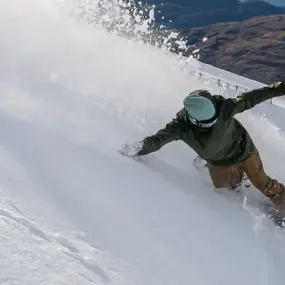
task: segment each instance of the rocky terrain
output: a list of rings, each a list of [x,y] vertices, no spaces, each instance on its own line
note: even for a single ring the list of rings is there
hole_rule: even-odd
[[[160,0],[149,0],[148,4],[156,5],[156,26],[159,27],[163,24],[166,31],[177,31],[187,42],[187,51],[181,51],[175,43],[172,43],[172,51],[177,52],[182,52],[187,56],[191,55],[193,51],[199,49],[199,53],[196,53],[201,61],[226,70],[267,84],[279,80],[285,80],[285,7],[277,7],[267,2],[255,0],[248,0],[244,1],[234,0],[164,0],[162,5]],[[157,28],[158,34],[166,32]],[[202,40],[207,37],[207,41]]]
[[[184,55],[189,55],[195,49],[200,48],[199,54],[201,61],[229,71],[267,84],[277,80],[285,80],[285,15],[270,16],[256,17],[246,21],[240,22],[221,23],[193,29],[181,33],[188,38],[189,49]],[[208,40],[204,42],[201,40],[206,36]]]
[[[285,7],[277,7],[267,2],[255,0],[248,0],[242,2],[238,0],[148,0],[147,3],[156,6],[156,21],[159,25],[163,24],[168,28],[187,29],[195,27],[200,27],[212,24],[237,21],[238,22],[243,21],[258,16],[285,14]]]

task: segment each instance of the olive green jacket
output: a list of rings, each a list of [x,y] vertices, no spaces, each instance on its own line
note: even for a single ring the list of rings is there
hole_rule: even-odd
[[[216,165],[230,165],[238,163],[248,158],[252,152],[257,150],[249,134],[240,122],[234,118],[235,115],[251,108],[260,103],[275,97],[285,95],[285,82],[280,82],[269,86],[244,93],[235,98],[225,98],[219,95],[213,95],[212,100],[215,106],[217,113],[217,122],[210,128],[206,129],[200,128],[192,124],[189,120],[185,108],[179,111],[174,119],[154,135],[145,138],[142,142],[143,146],[138,155],[145,155],[157,151],[166,144],[175,141],[180,140],[184,142],[195,151],[198,155],[209,163]]]

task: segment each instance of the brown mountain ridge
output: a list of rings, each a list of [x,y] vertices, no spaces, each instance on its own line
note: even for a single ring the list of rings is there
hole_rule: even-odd
[[[185,55],[189,55],[195,49],[200,48],[200,61],[201,61],[248,78],[262,82],[269,85],[271,82],[285,80],[285,15],[274,15],[272,16],[265,16],[257,17],[241,22],[236,22],[222,23],[196,28],[182,32],[182,35],[188,38],[189,47]],[[209,39],[205,42],[201,41],[205,37]]]

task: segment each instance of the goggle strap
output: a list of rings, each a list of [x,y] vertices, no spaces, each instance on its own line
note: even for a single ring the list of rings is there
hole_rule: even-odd
[[[199,121],[192,117],[192,116],[188,114],[188,117],[189,119],[193,124],[203,128],[208,128],[212,126],[216,123],[217,119],[215,119],[212,121],[208,123],[199,122]]]

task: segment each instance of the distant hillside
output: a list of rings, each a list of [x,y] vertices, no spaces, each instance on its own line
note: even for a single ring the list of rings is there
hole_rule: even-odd
[[[188,37],[190,46],[186,55],[189,55],[195,48],[200,48],[200,60],[204,62],[229,71],[267,84],[277,80],[285,80],[285,15],[276,15],[274,16],[268,16],[258,17],[242,22],[221,23],[199,28],[194,28],[188,31],[184,31],[183,35]],[[204,37],[209,39],[205,42],[201,42]],[[195,47],[191,46],[195,43]]]
[[[285,14],[285,7],[277,7],[266,2],[260,1],[249,1],[241,2],[237,0],[161,0],[148,0],[147,3],[152,5],[156,5],[156,24],[164,24],[168,28],[186,29],[224,22],[232,22],[243,21],[258,16],[282,14]]]

